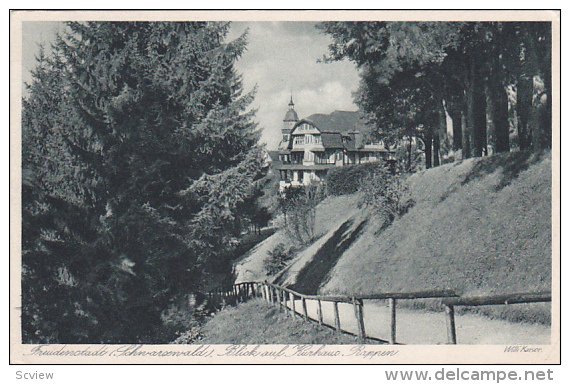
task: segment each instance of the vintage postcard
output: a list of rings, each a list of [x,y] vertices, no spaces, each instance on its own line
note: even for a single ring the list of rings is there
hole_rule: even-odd
[[[10,242],[10,362],[14,364],[320,364],[498,364],[555,364],[560,362],[560,11],[12,11],[10,15],[10,160]]]

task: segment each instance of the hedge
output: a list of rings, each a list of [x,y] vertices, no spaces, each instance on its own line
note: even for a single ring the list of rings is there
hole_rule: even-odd
[[[373,173],[375,169],[383,166],[382,163],[376,162],[361,164],[336,167],[328,171],[326,178],[327,195],[332,196],[336,196],[350,194],[357,192],[360,184],[360,181],[367,176]]]

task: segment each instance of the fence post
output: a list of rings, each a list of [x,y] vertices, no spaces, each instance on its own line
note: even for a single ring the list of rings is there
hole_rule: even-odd
[[[303,296],[302,299],[302,307],[304,319],[307,321],[308,319],[308,314],[307,309],[306,300]]]
[[[364,341],[366,337],[364,325],[363,312],[363,302],[353,297],[353,299],[352,299],[355,315],[358,326],[358,332],[359,338],[363,341]]]
[[[321,301],[319,298],[317,301],[317,308],[318,322],[321,326],[323,322],[323,317],[322,310]]]
[[[296,317],[295,302],[295,297],[293,293],[289,292],[289,297],[291,304],[291,314],[294,319]]]
[[[334,315],[335,321],[335,329],[340,331],[341,327],[339,313],[338,306],[338,302],[334,301],[333,304]]]
[[[447,322],[447,329],[448,343],[451,344],[457,344],[456,335],[455,319],[454,310],[454,306],[452,305],[445,305],[446,318]]]
[[[285,293],[284,291],[280,289],[279,292],[279,296],[282,308],[285,312],[285,314],[287,314],[287,310],[285,298]]]
[[[396,322],[396,299],[393,298],[389,298],[388,301],[389,301],[390,317],[390,344],[396,344],[396,333],[397,329]]]
[[[276,298],[276,302],[279,308],[279,312],[282,312],[283,308],[282,303],[282,296],[281,291],[279,288],[275,287]]]
[[[288,317],[290,315],[288,305],[288,294],[284,289],[282,292],[284,308],[285,312],[285,313]]]

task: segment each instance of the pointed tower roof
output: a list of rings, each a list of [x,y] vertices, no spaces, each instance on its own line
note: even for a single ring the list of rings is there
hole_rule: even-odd
[[[299,120],[298,116],[295,110],[294,109],[294,103],[291,95],[290,101],[288,105],[289,106],[289,110],[287,111],[285,116],[283,120],[284,122],[288,122],[295,121],[295,122]]]

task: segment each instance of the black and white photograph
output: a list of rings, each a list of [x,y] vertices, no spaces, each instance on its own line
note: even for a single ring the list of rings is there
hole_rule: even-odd
[[[554,363],[560,360],[560,179],[559,11],[465,12],[454,18],[452,10],[435,14],[354,11],[318,13],[303,16],[277,11],[245,16],[238,11],[149,13],[78,12],[12,11],[11,86],[11,169],[19,178],[11,187],[11,258],[11,362],[73,362],[160,363],[170,356],[176,363],[227,362],[310,363],[452,362]],[[469,350],[476,347],[490,351],[473,356]]]

